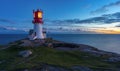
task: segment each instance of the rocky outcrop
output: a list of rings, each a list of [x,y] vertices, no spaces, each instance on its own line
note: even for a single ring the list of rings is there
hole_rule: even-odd
[[[93,71],[93,70],[87,67],[83,66],[73,66],[68,69],[69,68],[59,67],[61,66],[57,66],[45,64],[40,68],[27,69],[15,70],[18,71]]]
[[[74,66],[70,68],[74,71],[93,71],[93,70],[87,67],[83,66]]]
[[[104,61],[111,62],[120,62],[120,57],[111,57],[106,60]]]
[[[55,43],[57,44],[54,43],[53,45],[56,50],[68,51],[72,51],[77,50],[79,51],[88,53],[97,57],[104,57],[107,59],[105,60],[103,61],[112,62],[120,62],[120,54],[109,52],[101,50],[98,49],[87,45],[81,44],[65,43]]]
[[[32,40],[24,39],[26,40],[21,40],[22,44],[18,45],[24,47],[35,47],[42,46],[45,42],[45,40],[40,39],[42,40]]]
[[[24,57],[29,57],[32,53],[32,51],[28,50],[23,50],[25,51],[20,51],[18,55]]]
[[[49,38],[41,40],[31,40],[33,41],[26,39],[20,41],[23,43],[19,44],[19,46],[26,47],[36,47],[43,46],[53,48],[57,50],[68,51],[79,50],[79,51],[88,53],[97,57],[104,56],[106,56],[108,58],[104,61],[111,62],[119,62],[120,60],[120,55],[115,53],[108,52],[101,50],[98,49],[91,46],[86,45],[82,44],[67,43],[59,41],[53,40]],[[23,53],[23,56],[24,58],[24,55],[25,51],[24,53],[22,52],[21,54],[20,52],[21,56]],[[27,52],[26,55],[27,57]]]
[[[69,71],[69,70],[62,67],[55,66],[49,65],[44,65],[41,69],[40,71]]]

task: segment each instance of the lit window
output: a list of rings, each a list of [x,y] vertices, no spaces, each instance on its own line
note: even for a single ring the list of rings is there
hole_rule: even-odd
[[[38,18],[42,18],[42,12],[38,12]]]

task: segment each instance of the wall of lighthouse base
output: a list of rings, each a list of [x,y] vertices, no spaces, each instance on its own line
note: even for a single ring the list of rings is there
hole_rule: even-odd
[[[44,39],[43,32],[42,28],[43,30],[42,25],[43,24],[34,24],[34,32],[37,39]]]
[[[43,32],[42,24],[34,24],[34,29],[29,31],[29,38],[30,40],[41,39],[45,39],[46,37],[46,33]]]

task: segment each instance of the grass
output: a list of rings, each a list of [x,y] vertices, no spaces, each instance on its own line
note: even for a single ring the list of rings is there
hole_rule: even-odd
[[[15,45],[9,48],[4,50],[0,50],[0,61],[3,61],[3,63],[0,63],[0,70],[11,70],[20,69],[29,68],[27,69],[42,67],[40,66],[44,63],[53,65],[60,66],[67,68],[70,68],[71,66],[78,65],[85,66],[89,67],[93,69],[106,69],[113,68],[114,70],[114,67],[119,66],[120,66],[120,63],[112,63],[104,62],[103,59],[105,58],[101,57],[98,57],[91,55],[90,54],[78,51],[59,51],[52,48],[42,47],[33,47],[35,48],[29,47],[22,47],[20,48],[19,46]],[[18,56],[18,52],[23,50],[27,50],[27,49],[31,50],[33,53],[30,57],[26,58],[23,58]]]

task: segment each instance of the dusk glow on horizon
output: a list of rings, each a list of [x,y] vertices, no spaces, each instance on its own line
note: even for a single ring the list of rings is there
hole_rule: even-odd
[[[86,34],[120,34],[120,0],[50,0],[52,1],[48,0],[0,0],[0,10],[1,8],[0,15],[0,34],[4,34],[8,33],[9,34],[24,33],[28,33],[29,30],[33,28],[32,20],[33,18],[33,12],[32,14],[33,9],[42,9],[43,12],[44,26],[48,31],[48,32],[59,33],[69,33]]]

